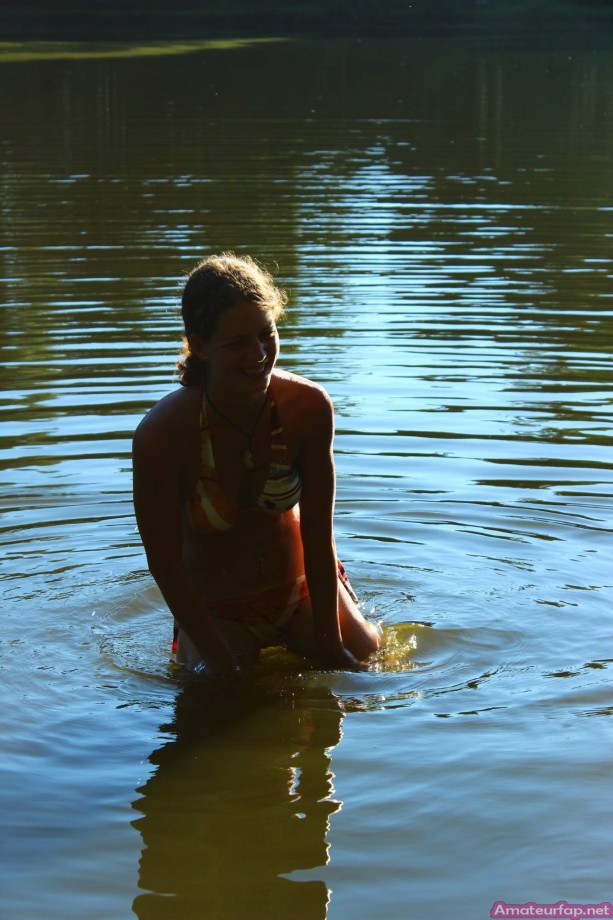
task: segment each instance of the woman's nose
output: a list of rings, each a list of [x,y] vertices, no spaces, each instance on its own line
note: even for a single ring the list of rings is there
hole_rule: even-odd
[[[258,362],[262,361],[266,356],[266,349],[264,343],[258,339],[256,339],[250,350],[250,357],[251,357]]]

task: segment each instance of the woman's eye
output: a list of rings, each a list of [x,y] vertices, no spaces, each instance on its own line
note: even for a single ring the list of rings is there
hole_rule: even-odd
[[[234,350],[239,350],[249,346],[250,339],[246,337],[241,336],[223,343],[226,348]],[[261,342],[275,337],[277,327],[273,326],[261,331],[258,338]]]

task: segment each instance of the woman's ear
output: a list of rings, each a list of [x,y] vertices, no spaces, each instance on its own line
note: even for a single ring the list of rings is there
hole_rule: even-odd
[[[206,348],[202,339],[197,333],[193,333],[188,336],[188,342],[191,353],[195,355],[199,360],[203,361],[207,360]]]

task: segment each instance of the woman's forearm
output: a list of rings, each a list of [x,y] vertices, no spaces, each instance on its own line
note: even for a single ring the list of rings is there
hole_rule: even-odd
[[[314,653],[324,664],[337,668],[359,670],[361,667],[352,653],[344,647],[339,614],[339,594],[338,565],[334,545],[326,547],[317,542],[309,552],[308,541],[305,550],[305,571],[311,599]]]
[[[211,616],[206,609],[206,605],[199,593],[192,585],[185,574],[169,572],[165,566],[159,567],[149,564],[150,571],[159,588],[172,615],[198,650],[206,664],[215,670],[232,670],[236,664],[236,659],[217,629]]]
[[[338,613],[338,576],[336,554],[333,546],[309,545],[308,540],[304,548],[305,572],[311,600],[314,632],[315,642],[321,641],[327,643],[342,644]]]

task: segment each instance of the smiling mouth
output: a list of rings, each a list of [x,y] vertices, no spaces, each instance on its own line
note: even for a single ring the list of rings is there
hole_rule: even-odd
[[[269,372],[270,368],[270,363],[267,361],[254,368],[244,368],[243,373],[251,377],[258,377],[263,375]]]

